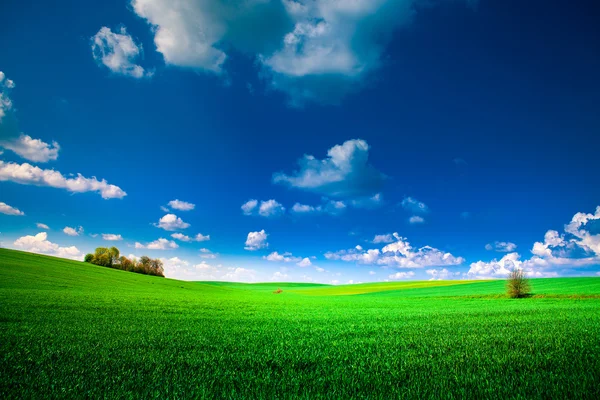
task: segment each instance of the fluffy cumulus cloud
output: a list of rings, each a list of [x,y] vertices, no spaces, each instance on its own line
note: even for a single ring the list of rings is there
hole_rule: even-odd
[[[485,249],[489,251],[494,250],[498,252],[512,252],[517,249],[517,245],[511,242],[501,242],[497,241],[493,243],[494,244],[490,243],[486,244]]]
[[[146,20],[153,28],[155,44],[158,52],[162,54],[167,64],[218,74],[223,73],[223,65],[227,57],[223,45],[232,46],[241,51],[254,54],[272,53],[276,50],[286,32],[293,28],[293,23],[282,1],[248,0],[219,1],[207,0],[193,0],[184,2],[167,0],[133,0],[131,4],[135,13]]]
[[[308,257],[297,257],[288,252],[281,254],[277,252],[273,252],[268,255],[263,257],[264,260],[275,262],[292,263],[292,262],[301,267],[307,267],[312,265],[312,263]]]
[[[15,87],[14,82],[6,77],[4,73],[0,70],[0,123],[1,123],[7,112],[12,109],[12,102],[9,96],[9,90]]]
[[[535,242],[531,250],[531,258],[522,260],[520,255],[515,252],[507,254],[499,260],[494,259],[489,262],[479,261],[472,264],[467,276],[474,278],[505,278],[511,270],[517,268],[521,269],[529,276],[535,277],[556,276],[560,270],[564,269],[594,266],[600,265],[600,234],[592,231],[591,224],[600,219],[600,206],[598,206],[594,213],[576,213],[569,224],[565,225],[563,233],[553,230],[546,231],[543,242]]]
[[[390,243],[395,241],[395,239],[393,235],[391,234],[384,234],[380,235],[375,235],[374,239],[370,242],[374,244],[385,243]]]
[[[170,236],[176,239],[185,242],[201,242],[210,240],[210,235],[204,235],[200,233],[199,233],[193,237],[190,237],[181,233],[175,233]]]
[[[50,230],[49,226],[43,223],[38,223],[40,222],[36,223],[36,227],[40,229]]]
[[[121,235],[119,234],[107,234],[103,233],[102,236],[103,240],[110,241],[120,241],[123,239]]]
[[[290,0],[235,0],[231,1],[193,0],[185,2],[165,0],[132,0],[133,11],[152,26],[156,48],[167,64],[223,75],[228,52],[233,49],[256,56],[262,66],[262,73],[272,88],[286,93],[292,104],[302,104],[307,101],[326,103],[338,103],[343,96],[361,87],[367,76],[382,66],[385,50],[393,32],[397,29],[410,23],[419,5],[429,6],[436,3],[428,0],[312,0],[308,1]]]
[[[410,271],[406,272],[399,272],[389,275],[388,278],[390,280],[401,280],[410,279],[414,277],[415,276],[414,272]]]
[[[445,268],[441,269],[430,269],[426,270],[426,274],[432,277],[428,280],[445,280],[458,279],[461,275],[460,271],[452,272]]]
[[[340,215],[347,209],[347,205],[344,201],[336,200],[330,200],[324,197],[322,204],[315,206],[297,203],[296,202],[292,208],[292,212],[296,215],[315,215],[317,214]]]
[[[252,282],[256,281],[256,271],[254,270],[236,267],[210,264],[204,261],[198,264],[194,264],[178,257],[160,258],[163,263],[165,270],[165,277],[188,281],[201,281],[205,280],[216,281],[225,281]]]
[[[144,70],[145,69],[136,63],[142,52],[141,45],[136,44],[132,38],[127,32],[125,27],[121,27],[118,32],[113,32],[109,27],[102,27],[91,39],[91,43],[92,53],[95,60],[106,67],[112,72],[116,74],[137,78],[141,78],[151,76],[152,74]]]
[[[388,244],[380,249],[370,249],[366,250],[359,245],[352,249],[326,253],[325,257],[330,260],[339,260],[349,262],[356,262],[362,264],[373,264],[395,268],[419,268],[439,266],[460,265],[464,263],[464,258],[455,256],[450,253],[441,251],[430,246],[426,246],[416,249],[412,247],[408,241],[397,233],[393,233],[394,242]]]
[[[82,258],[82,254],[77,247],[73,246],[67,247],[63,247],[55,243],[48,241],[46,232],[42,232],[33,236],[29,235],[18,238],[13,244],[14,248],[30,252],[55,256],[65,258],[79,260]]]
[[[245,249],[251,251],[259,250],[260,249],[267,248],[269,244],[268,245],[267,239],[268,235],[263,228],[261,231],[249,232],[247,236],[247,239],[245,243]]]
[[[53,140],[51,145],[39,139],[34,139],[30,136],[22,133],[19,137],[7,140],[0,140],[0,146],[15,153],[21,157],[30,161],[37,162],[46,162],[57,159],[60,148],[59,144]]]
[[[50,169],[44,169],[25,163],[21,164],[10,162],[5,162],[0,159],[0,181],[10,181],[21,184],[52,187],[66,190],[74,193],[93,192],[98,192],[104,199],[121,198],[125,197],[127,193],[117,186],[110,184],[105,179],[99,180],[95,177],[87,178],[78,173],[75,177],[69,178],[63,176],[60,172]]]
[[[368,162],[369,146],[366,141],[359,139],[347,140],[342,145],[336,145],[328,150],[326,158],[321,160],[311,155],[306,155],[298,161],[299,169],[290,175],[281,172],[273,174],[273,182],[295,188],[310,191],[332,197],[357,197],[374,194],[381,186],[385,179],[385,175],[378,171]]]
[[[195,204],[188,202],[175,199],[176,200],[171,200],[168,204],[170,208],[181,211],[189,211],[194,209],[195,208]]]
[[[79,226],[78,228],[68,227],[68,226],[63,229],[63,233],[64,233],[69,236],[78,236],[84,232],[84,231],[83,227]]]
[[[274,199],[259,202],[255,199],[249,200],[241,206],[242,211],[244,215],[256,215],[264,217],[275,217],[283,215],[285,212],[285,207]]]
[[[19,216],[23,216],[26,214],[25,213],[16,208],[9,205],[3,202],[0,202],[0,213],[8,215]]]
[[[185,222],[174,214],[167,214],[160,218],[158,223],[154,224],[155,226],[163,229],[169,231],[174,231],[180,229],[184,229],[189,228],[190,224]]]
[[[164,238],[160,238],[156,240],[145,245],[139,242],[136,242],[134,247],[137,249],[161,250],[166,250],[177,249],[179,246],[173,241]]]

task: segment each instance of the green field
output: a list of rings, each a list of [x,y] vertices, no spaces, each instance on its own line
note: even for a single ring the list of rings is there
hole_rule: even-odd
[[[0,249],[0,398],[234,398],[324,398],[600,398],[600,278],[532,279],[533,297],[517,300],[505,298],[503,281],[472,282],[408,282],[337,286],[302,284],[252,284],[185,282],[125,272],[72,261]],[[284,293],[272,294],[279,286]]]

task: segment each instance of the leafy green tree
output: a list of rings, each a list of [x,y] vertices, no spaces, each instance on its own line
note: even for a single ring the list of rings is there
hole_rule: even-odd
[[[84,258],[84,262],[88,263],[92,263],[94,259],[94,255],[90,253],[89,253],[87,254],[86,254]]]

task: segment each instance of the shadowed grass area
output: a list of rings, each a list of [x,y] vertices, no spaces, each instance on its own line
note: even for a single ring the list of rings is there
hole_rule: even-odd
[[[600,295],[600,278],[575,278],[532,280],[533,298],[506,299],[503,281],[456,283],[403,282],[392,290],[390,284],[367,284],[368,293],[349,295],[350,287],[278,283],[253,284],[186,282],[136,274],[65,260],[0,249],[0,398],[288,398],[600,398],[600,299],[584,297]],[[271,293],[279,287],[283,293]]]

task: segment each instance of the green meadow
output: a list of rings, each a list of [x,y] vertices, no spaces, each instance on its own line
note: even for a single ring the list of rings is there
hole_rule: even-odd
[[[522,299],[508,299],[504,294],[504,281],[483,281],[398,282],[340,286],[276,283],[257,284],[186,282],[143,275],[39,255],[0,249],[0,398],[141,398],[174,399],[179,398],[270,399],[367,398],[371,399],[420,398],[600,398],[600,278],[532,279],[533,296]]]

